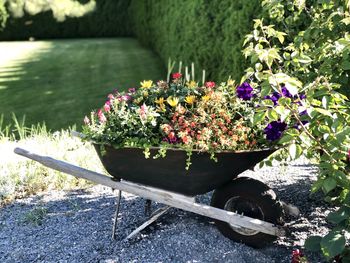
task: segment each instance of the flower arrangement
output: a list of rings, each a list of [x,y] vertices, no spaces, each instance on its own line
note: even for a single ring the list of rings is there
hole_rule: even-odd
[[[159,81],[155,84],[152,80],[143,81],[138,89],[132,88],[125,92],[116,92],[109,94],[105,103],[101,109],[91,112],[90,117],[85,117],[83,131],[87,139],[101,145],[110,145],[116,148],[131,147],[144,148],[146,157],[149,157],[149,148],[158,146],[161,157],[165,155],[166,149],[173,148],[179,148],[185,150],[190,158],[192,151],[207,152],[211,153],[211,158],[215,160],[215,153],[223,151],[232,151],[251,150],[272,147],[283,134],[289,124],[285,120],[277,119],[269,123],[260,123],[260,119],[265,117],[266,110],[261,111],[261,96],[259,87],[253,88],[247,81],[237,86],[231,79],[218,85],[213,81],[205,82],[201,85],[197,82],[183,77],[181,73],[173,73],[171,82]],[[272,107],[277,107],[280,98],[296,99],[300,103],[300,98],[292,97],[286,88],[283,94],[273,94],[262,98],[264,102]],[[190,159],[187,164],[187,170],[190,163]]]

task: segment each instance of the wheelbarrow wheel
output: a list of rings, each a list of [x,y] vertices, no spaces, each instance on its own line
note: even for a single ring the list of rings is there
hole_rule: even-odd
[[[230,183],[214,191],[211,201],[211,206],[242,214],[249,217],[258,219],[278,225],[283,224],[283,208],[281,203],[276,199],[276,195],[273,190],[263,183],[254,179],[246,177],[241,177],[234,180]],[[243,228],[237,228],[228,223],[217,220],[215,222],[220,232],[225,236],[235,241],[241,242],[256,248],[261,248],[274,241],[277,237],[254,230]]]

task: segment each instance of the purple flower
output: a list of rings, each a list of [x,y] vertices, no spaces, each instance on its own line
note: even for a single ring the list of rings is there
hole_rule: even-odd
[[[247,101],[248,100],[250,100],[253,96],[253,89],[249,83],[245,82],[243,83],[237,87],[236,91],[237,93],[237,97]]]
[[[282,89],[282,94],[284,97],[291,98],[293,97],[291,93],[289,91],[284,85],[281,89]]]
[[[307,110],[306,110],[299,112],[299,115],[302,116],[307,115]]]
[[[265,96],[264,99],[270,99],[274,104],[275,107],[278,103],[277,104],[279,97],[280,99],[281,95],[282,94],[275,92],[271,95]]]
[[[304,94],[300,94],[299,97],[301,100],[304,99],[306,99],[306,95]]]
[[[282,97],[282,96],[285,97],[290,98],[294,97],[292,95],[284,85],[281,89],[282,90],[282,94],[278,92],[273,92],[272,95],[266,96],[265,95],[264,99],[270,99],[274,104],[275,107],[278,103],[278,99]]]
[[[166,142],[170,144],[175,144],[179,142],[178,138],[174,137],[175,138],[170,138],[164,137],[162,141]]]
[[[298,123],[297,123],[292,127],[299,130],[303,127]],[[300,122],[304,125],[304,126],[308,124],[310,122],[305,120]]]
[[[265,127],[264,132],[266,135],[267,140],[274,141],[280,138],[287,127],[287,124],[283,122],[277,121],[272,121],[272,122],[268,124],[266,128]]]

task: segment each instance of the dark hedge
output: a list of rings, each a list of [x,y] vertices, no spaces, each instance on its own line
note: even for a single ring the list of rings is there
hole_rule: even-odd
[[[226,80],[230,74],[234,79],[239,80],[243,74],[246,63],[241,51],[244,36],[252,29],[253,19],[259,16],[261,12],[260,1],[256,0],[247,1],[243,0],[184,0],[180,1],[166,0],[161,1],[155,0],[132,0],[129,12],[133,20],[133,29],[134,33],[142,43],[149,46],[158,53],[165,63],[169,57],[177,61],[182,60],[185,64],[189,64],[193,61],[198,67],[206,69],[210,74],[209,78],[217,80]]]
[[[131,0],[96,0],[96,10],[93,12],[79,18],[68,18],[63,22],[57,22],[53,17],[51,12],[42,13],[34,16],[26,15],[21,18],[12,18],[8,19],[5,29],[0,34],[0,40],[26,40],[33,36],[36,39],[63,38],[101,37],[130,36],[133,34],[129,24],[128,10]]]

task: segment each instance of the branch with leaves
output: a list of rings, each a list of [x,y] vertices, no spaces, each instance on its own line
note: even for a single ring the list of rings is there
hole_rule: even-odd
[[[276,121],[295,124],[288,127],[279,141],[280,145],[288,145],[288,154],[284,158],[294,159],[303,154],[308,157],[317,159],[319,166],[319,176],[312,188],[313,192],[321,190],[324,194],[325,199],[338,207],[336,211],[329,214],[328,219],[335,227],[324,237],[310,237],[305,244],[306,248],[315,251],[321,251],[327,259],[337,258],[347,263],[350,259],[349,239],[350,231],[350,177],[349,172],[350,126],[350,104],[348,98],[342,94],[345,90],[349,95],[350,53],[350,5],[348,0],[330,1],[311,1],[295,0],[285,1],[263,0],[262,4],[270,21],[274,25],[265,25],[263,18],[254,21],[254,31],[246,37],[244,53],[246,57],[250,59],[252,67],[248,68],[242,82],[248,79],[260,91],[262,99],[255,120],[261,123]],[[271,103],[272,96],[276,101]],[[282,160],[281,156],[274,157]]]

